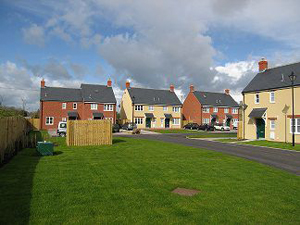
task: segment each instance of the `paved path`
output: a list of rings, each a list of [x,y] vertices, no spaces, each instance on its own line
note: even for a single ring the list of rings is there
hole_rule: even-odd
[[[161,141],[175,143],[198,148],[202,148],[216,151],[225,153],[244,158],[262,163],[268,165],[285,170],[300,176],[300,152],[289,151],[264,147],[253,146],[228,143],[213,142],[205,140],[199,140],[189,139],[185,138],[187,134],[172,134],[154,135],[150,135],[143,134],[139,135],[134,135],[129,137],[137,138],[141,138]]]

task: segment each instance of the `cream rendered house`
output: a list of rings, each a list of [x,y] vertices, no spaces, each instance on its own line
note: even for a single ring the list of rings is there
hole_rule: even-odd
[[[120,116],[123,123],[128,122],[135,122],[138,128],[170,128],[174,129],[182,127],[182,104],[175,93],[173,84],[170,86],[170,90],[162,90],[139,88],[130,87],[130,83],[126,81],[126,88],[123,94],[121,102]]]
[[[259,72],[247,86],[243,91],[243,126],[243,137],[246,139],[263,139],[281,142],[292,142],[292,97],[291,82],[289,76],[292,72],[298,75],[295,81],[294,89],[295,107],[295,142],[300,144],[300,63],[296,63],[268,69],[268,61],[263,59],[259,63]]]

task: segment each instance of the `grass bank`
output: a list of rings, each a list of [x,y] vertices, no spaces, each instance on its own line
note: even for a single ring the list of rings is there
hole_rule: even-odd
[[[252,145],[259,146],[263,146],[277,148],[285,149],[289,150],[293,150],[300,151],[300,144],[297,144],[293,147],[291,143],[275,142],[263,140],[259,141],[257,141],[243,142],[242,144]]]

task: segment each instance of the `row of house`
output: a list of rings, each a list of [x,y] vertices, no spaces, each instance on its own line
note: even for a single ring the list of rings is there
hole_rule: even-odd
[[[170,128],[177,129],[181,128],[183,124],[183,120],[192,121],[201,124],[225,123],[230,126],[238,120],[238,105],[231,96],[227,88],[224,93],[217,93],[196,91],[193,85],[190,86],[190,91],[183,104],[181,102],[175,92],[175,88],[172,84],[169,90],[161,90],[131,87],[130,82],[127,80],[120,106],[120,118],[123,123],[128,122],[132,122],[136,123],[138,128]],[[81,88],[71,88],[49,87],[45,85],[45,81],[41,80],[41,86],[40,109],[40,128],[46,130],[57,129],[59,121],[74,120],[84,120],[109,119],[116,124],[116,116],[117,102],[112,87],[112,81],[108,80],[107,85],[103,85],[81,84]]]

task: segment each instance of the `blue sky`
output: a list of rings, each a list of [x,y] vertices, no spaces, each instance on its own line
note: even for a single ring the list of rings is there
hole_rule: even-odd
[[[78,87],[81,82],[105,84],[108,78],[112,78],[116,95],[120,98],[126,79],[130,80],[132,85],[153,88],[167,88],[173,83],[182,100],[192,82],[197,90],[220,91],[229,88],[236,100],[240,100],[240,92],[257,72],[257,61],[262,57],[266,57],[272,66],[299,61],[300,34],[298,9],[300,5],[297,1],[260,1],[259,5],[249,0],[213,1],[177,1],[165,0],[157,2],[153,1],[101,0],[47,1],[11,1],[5,0],[0,3],[0,25],[1,29],[0,58],[0,95],[5,105],[20,106],[22,96],[26,99],[28,110],[38,109],[38,95],[34,92],[19,90],[24,88],[38,90],[40,78],[45,78],[48,86]],[[12,88],[16,91],[10,92],[2,87]]]

